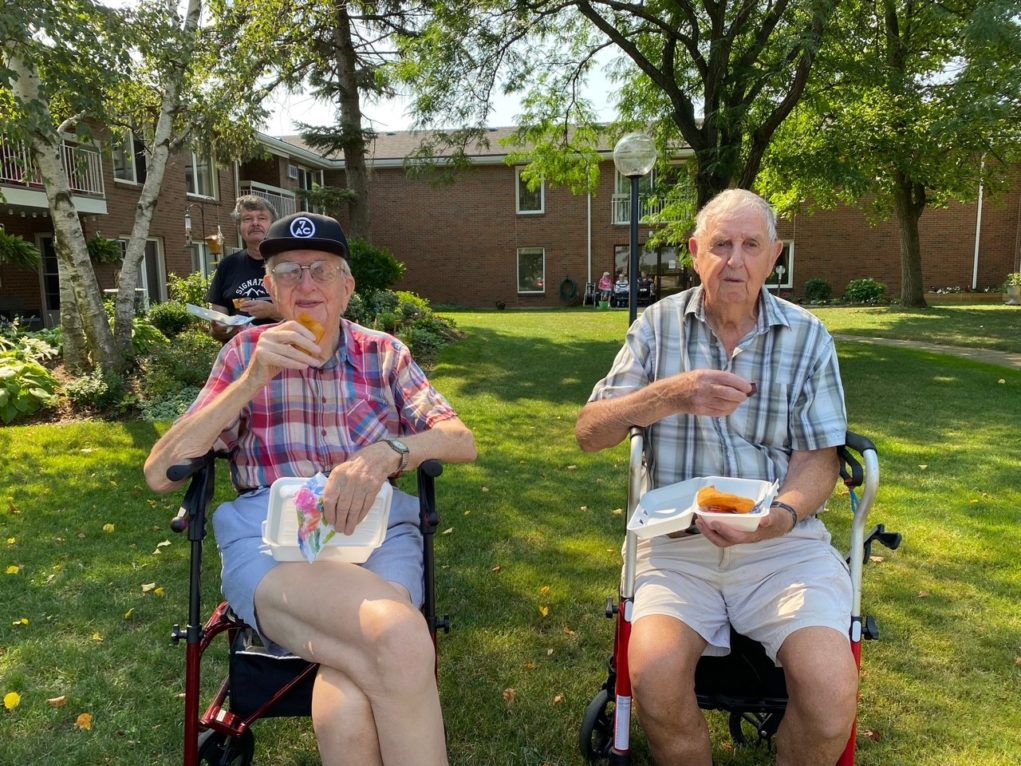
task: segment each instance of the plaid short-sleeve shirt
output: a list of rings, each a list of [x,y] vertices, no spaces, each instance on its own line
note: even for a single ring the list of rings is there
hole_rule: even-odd
[[[232,478],[239,491],[271,485],[278,477],[309,477],[320,471],[327,472],[364,447],[387,438],[421,432],[457,415],[447,401],[429,382],[404,345],[394,337],[342,320],[342,342],[336,354],[322,366],[301,371],[285,369],[266,385],[221,434],[216,446],[231,453]],[[250,362],[260,335],[269,327],[257,327],[234,336],[222,349],[204,387],[187,413],[197,412],[240,376]]]
[[[701,286],[661,300],[647,309],[631,327],[608,375],[595,386],[590,401],[619,397],[666,377],[700,369],[726,370],[757,383],[757,392],[727,417],[674,414],[651,426],[649,439],[652,449],[654,487],[701,476],[713,475],[783,482],[792,451],[821,449],[845,443],[846,411],[835,348],[832,338],[819,319],[803,309],[761,291],[757,324],[729,356],[706,322]]]

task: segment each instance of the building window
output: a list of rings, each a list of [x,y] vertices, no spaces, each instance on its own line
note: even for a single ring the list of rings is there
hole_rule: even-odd
[[[144,183],[146,172],[146,162],[144,144],[135,138],[131,130],[123,130],[114,134],[112,141],[112,154],[114,177],[117,180],[133,183]]]
[[[192,252],[192,272],[197,272],[202,274],[207,277],[211,276],[216,267],[216,264],[210,251],[207,244],[204,242],[193,242],[191,246]]]
[[[793,267],[794,245],[793,241],[786,241],[784,246],[773,270],[767,278],[765,286],[768,289],[791,289],[793,286]]]
[[[217,197],[217,180],[215,164],[211,155],[204,155],[192,151],[189,163],[186,168],[186,190],[189,195],[213,198]]]
[[[543,294],[545,290],[545,252],[543,248],[519,248],[517,252],[517,293],[522,294]]]
[[[516,167],[515,171],[516,191],[516,213],[521,214],[540,214],[544,212],[544,182],[540,182],[539,187],[534,191],[530,190],[527,183],[522,177],[523,167]]]

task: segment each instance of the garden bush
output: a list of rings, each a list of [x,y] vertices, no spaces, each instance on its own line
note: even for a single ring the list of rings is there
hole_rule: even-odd
[[[199,272],[194,272],[183,278],[175,274],[170,274],[168,288],[170,298],[181,303],[189,303],[200,306],[205,306],[207,302],[206,297],[211,280]]]
[[[184,303],[177,300],[171,300],[162,303],[158,303],[151,307],[147,315],[148,321],[162,332],[168,338],[173,338],[193,325],[195,318],[188,312]]]
[[[124,379],[116,373],[96,370],[80,377],[76,380],[63,386],[63,392],[74,410],[78,412],[108,411],[120,405],[124,399],[126,388]]]
[[[5,424],[9,424],[17,418],[31,414],[44,407],[53,405],[57,402],[56,390],[59,384],[52,373],[36,361],[22,358],[19,350],[0,351],[0,419]]]
[[[819,302],[828,301],[832,295],[832,285],[827,281],[820,278],[815,278],[808,280],[805,284],[805,297],[808,302]]]
[[[386,290],[403,278],[406,268],[404,264],[395,258],[388,249],[375,247],[360,238],[350,240],[350,253],[349,264],[356,283],[356,290],[365,295],[380,290]]]
[[[850,281],[845,291],[844,298],[848,303],[859,303],[874,304],[883,300],[887,289],[885,284],[869,277]]]
[[[150,354],[142,360],[143,380],[142,399],[146,402],[163,399],[186,388],[204,385],[221,344],[202,330],[187,330],[176,337],[173,342],[154,348]]]
[[[196,386],[185,386],[176,392],[162,397],[149,399],[141,403],[140,410],[142,419],[147,422],[172,422],[182,415],[198,395],[200,388]]]

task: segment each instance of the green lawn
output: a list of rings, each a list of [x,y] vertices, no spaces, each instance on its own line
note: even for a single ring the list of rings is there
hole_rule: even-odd
[[[481,456],[474,466],[449,466],[438,491],[444,520],[437,542],[442,612],[450,613],[455,629],[441,640],[441,687],[453,764],[487,766],[579,764],[576,742],[581,713],[603,680],[614,625],[603,616],[604,603],[617,590],[626,456],[623,448],[587,456],[573,442],[575,413],[612,360],[626,329],[626,312],[560,311],[452,313],[467,339],[445,350],[431,375],[476,433]],[[1021,373],[943,356],[847,342],[839,346],[852,428],[870,436],[879,446],[883,482],[873,519],[905,534],[905,545],[866,570],[865,611],[877,616],[883,640],[865,645],[859,766],[1009,766],[1021,751],[1021,636],[1018,508],[1021,504]],[[20,692],[20,706],[0,713],[0,764],[179,764],[184,651],[168,642],[171,626],[186,617],[187,548],[167,527],[179,498],[155,496],[143,487],[140,466],[158,433],[149,425],[89,423],[0,429],[0,640],[0,693]],[[309,722],[285,719],[257,724],[257,763],[293,766],[318,764]],[[721,766],[765,765],[771,758],[730,746],[722,716],[712,715],[716,759]],[[923,328],[926,312],[887,312],[887,332],[905,328],[929,341],[942,329]],[[971,308],[952,307],[939,327],[966,343]],[[857,310],[819,312],[839,332],[852,333]],[[211,549],[205,584],[207,604],[216,599],[217,561]],[[828,520],[841,547],[846,536],[848,513],[832,513]],[[223,671],[222,652],[212,651],[204,668],[211,681]],[[635,764],[649,763],[642,736],[636,733]],[[79,713],[93,714],[91,731],[74,727]],[[67,704],[55,707],[46,700],[63,696]],[[846,495],[831,506],[846,508]]]

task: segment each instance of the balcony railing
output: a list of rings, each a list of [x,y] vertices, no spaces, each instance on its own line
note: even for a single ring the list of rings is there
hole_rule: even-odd
[[[629,193],[617,194],[612,195],[612,221],[614,225],[630,224],[630,215],[631,209]],[[648,216],[656,214],[662,211],[664,204],[662,197],[657,199],[649,195],[639,194],[639,222],[644,221]]]
[[[105,197],[101,154],[98,149],[62,141],[60,149],[60,155],[72,193],[100,197]],[[38,189],[43,188],[43,178],[27,146],[19,142],[0,139],[0,184]]]
[[[296,196],[293,191],[252,181],[240,181],[240,191],[241,195],[251,194],[261,197],[273,205],[279,217],[283,217],[298,212]]]

